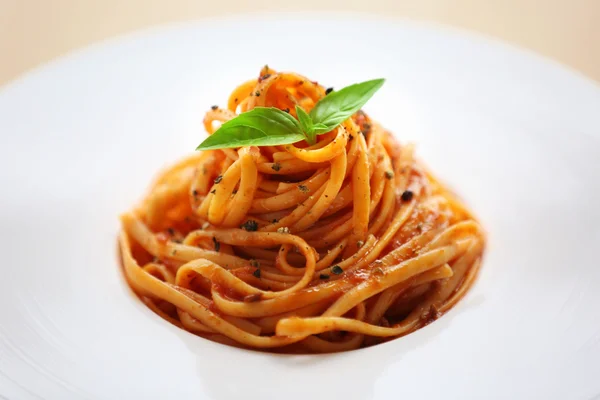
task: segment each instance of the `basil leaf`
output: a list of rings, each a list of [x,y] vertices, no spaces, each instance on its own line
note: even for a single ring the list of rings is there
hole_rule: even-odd
[[[314,124],[312,128],[315,134],[321,134],[329,132],[333,129],[322,123],[317,123],[319,124]]]
[[[309,114],[314,125],[321,124],[325,125],[330,130],[334,128],[350,117],[362,107],[384,83],[385,79],[376,79],[348,86],[338,91],[332,92],[317,102],[315,106]],[[329,131],[321,131],[324,129],[319,129],[322,134]]]
[[[312,145],[312,144],[316,143],[315,132],[314,134],[312,120],[309,115],[305,110],[300,107],[301,106],[296,105],[295,108],[298,119],[307,139],[307,142]]]
[[[246,146],[268,146],[294,143],[306,139],[303,133],[299,123],[294,117],[287,113],[276,108],[257,107],[247,112],[245,112],[226,122],[215,132],[206,139],[198,146],[196,150],[207,150],[227,148],[234,148]]]

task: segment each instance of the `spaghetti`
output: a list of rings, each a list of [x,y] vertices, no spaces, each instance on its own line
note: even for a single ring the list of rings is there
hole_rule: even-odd
[[[285,352],[333,352],[359,348],[405,335],[430,323],[451,308],[472,285],[480,265],[485,241],[482,229],[462,203],[415,159],[412,145],[400,145],[389,133],[360,110],[332,131],[322,135],[314,146],[303,142],[287,145],[211,150],[192,155],[161,173],[140,205],[121,217],[120,252],[128,283],[150,309],[174,325],[210,340],[243,347]],[[210,135],[218,125],[258,106],[274,107],[294,114],[295,104],[308,110],[327,93],[324,87],[295,73],[279,73],[265,66],[258,77],[235,88],[225,110],[214,106],[205,116],[204,125]]]

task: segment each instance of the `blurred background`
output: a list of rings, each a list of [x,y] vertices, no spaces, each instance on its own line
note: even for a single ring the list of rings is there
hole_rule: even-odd
[[[308,0],[281,2],[274,0],[0,0],[0,87],[40,64],[73,50],[104,39],[135,30],[166,23],[250,12],[318,10],[370,13],[388,17],[424,20],[462,28],[488,35],[531,50],[566,65],[600,82],[600,0]]]

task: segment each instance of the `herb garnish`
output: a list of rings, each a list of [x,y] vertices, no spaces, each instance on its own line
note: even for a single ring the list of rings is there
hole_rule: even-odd
[[[285,111],[272,107],[256,107],[249,111],[245,112],[222,124],[220,128],[198,146],[196,150],[205,150],[240,147],[245,146],[266,146],[290,144],[305,140],[310,144],[316,143],[316,136],[331,131],[359,110],[374,94],[383,84],[385,79],[376,79],[348,86],[338,91],[333,91],[318,101],[309,113],[297,105],[296,109],[297,119]]]
[[[343,273],[343,269],[338,265],[336,265],[331,268],[331,272],[336,275],[342,274]]]
[[[247,221],[243,223],[240,227],[245,230],[249,232],[257,231],[258,227],[258,223],[254,220],[247,220]]]

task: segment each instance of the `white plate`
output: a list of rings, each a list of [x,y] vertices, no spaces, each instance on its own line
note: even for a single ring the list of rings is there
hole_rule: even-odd
[[[600,393],[600,268],[597,254],[600,241],[600,89],[595,84],[543,59],[486,39],[420,24],[330,15],[299,14],[240,17],[201,22],[143,32],[96,45],[52,63],[5,87],[0,93],[0,212],[2,268],[0,278],[0,395],[10,399],[135,399],[139,398],[214,399],[414,398],[439,399],[588,399]],[[243,80],[256,75],[265,62],[277,69],[297,71],[334,87],[383,76],[388,82],[366,107],[373,117],[397,133],[401,140],[416,140],[420,157],[457,190],[476,211],[489,233],[489,247],[480,277],[469,295],[440,320],[406,337],[379,346],[342,354],[315,356],[281,356],[241,350],[209,342],[174,327],[153,314],[133,296],[123,280],[116,257],[117,215],[138,200],[159,168],[194,149],[203,137],[201,119],[211,104],[224,104],[230,91]]]

